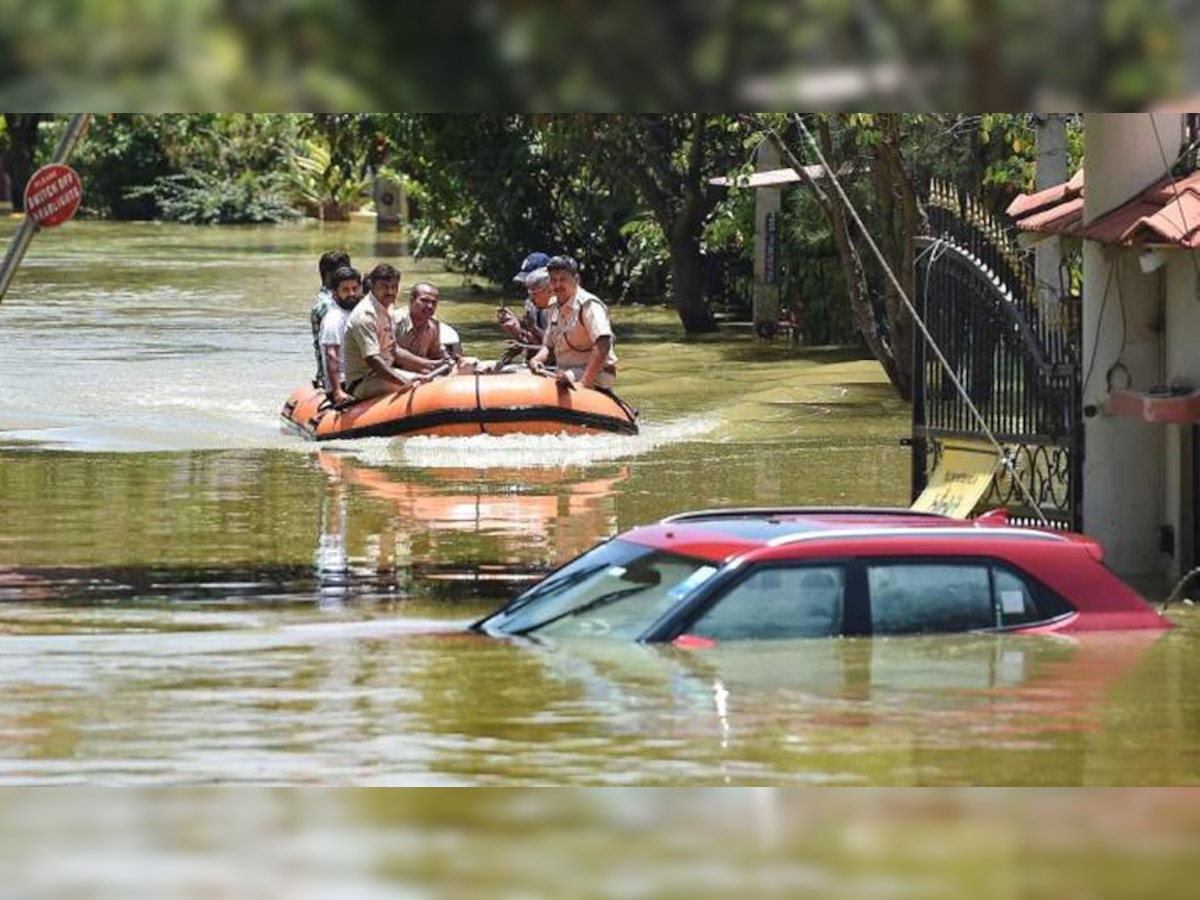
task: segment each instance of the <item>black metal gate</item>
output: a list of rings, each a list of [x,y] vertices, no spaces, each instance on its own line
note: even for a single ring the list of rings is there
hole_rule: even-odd
[[[912,485],[914,498],[925,488],[947,438],[987,439],[984,425],[1002,445],[1013,466],[996,479],[980,508],[1006,507],[1014,520],[1035,519],[1026,492],[1054,526],[1079,530],[1081,525],[1082,435],[1077,299],[1069,289],[1059,290],[1052,303],[1038,302],[1031,253],[1021,251],[1011,233],[971,197],[936,185],[927,199],[931,235],[918,239],[915,302],[929,331],[966,392],[961,394],[918,332],[914,356],[913,451]]]

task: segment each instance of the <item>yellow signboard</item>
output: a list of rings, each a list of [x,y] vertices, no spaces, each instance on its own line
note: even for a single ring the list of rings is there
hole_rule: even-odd
[[[989,488],[994,474],[1000,463],[1000,452],[992,445],[981,442],[961,441],[943,441],[941,457],[924,490],[911,506],[913,510],[935,513],[962,519],[968,518]]]

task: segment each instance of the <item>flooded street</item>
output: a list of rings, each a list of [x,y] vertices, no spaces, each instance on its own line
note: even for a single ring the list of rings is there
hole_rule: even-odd
[[[908,504],[908,414],[877,365],[841,351],[760,345],[745,330],[686,342],[671,310],[614,306],[621,395],[642,411],[639,436],[370,439],[313,445],[280,431],[279,406],[314,370],[308,315],[320,252],[346,245],[358,266],[400,261],[403,291],[419,276],[442,287],[442,316],[461,332],[466,353],[493,358],[504,346],[493,320],[497,298],[432,262],[404,260],[366,224],[217,229],[80,222],[38,237],[0,312],[0,695],[0,783],[538,785],[1186,785],[1200,781],[1200,628],[1191,607],[1172,611],[1181,627],[1164,636],[1118,635],[1078,642],[1027,636],[789,642],[703,651],[587,643],[552,646],[492,641],[462,628],[540,574],[623,528],[686,509],[732,505]]]

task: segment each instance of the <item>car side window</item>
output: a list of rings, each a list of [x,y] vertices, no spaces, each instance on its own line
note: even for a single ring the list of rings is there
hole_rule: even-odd
[[[751,639],[760,640],[834,636],[841,633],[846,578],[841,566],[804,567],[762,566],[752,571],[731,588],[686,631],[691,634],[720,641]]]
[[[992,628],[998,625],[988,564],[914,563],[889,561],[867,565],[867,579],[870,597],[872,632],[877,635],[892,635],[966,631]]]
[[[1036,621],[1038,617],[1034,596],[1029,585],[1015,574],[1003,569],[997,568],[992,571],[1001,625],[1016,625]]]
[[[993,569],[993,581],[1000,624],[1004,627],[1013,627],[1049,621],[1074,611],[1072,606],[1044,585],[1027,580],[1017,573],[995,565]]]

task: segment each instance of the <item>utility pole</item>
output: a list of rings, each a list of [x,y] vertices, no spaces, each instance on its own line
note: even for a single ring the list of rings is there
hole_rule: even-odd
[[[0,265],[0,301],[1,303],[35,233],[41,228],[32,216],[27,215],[14,236],[3,261]],[[65,163],[84,134],[91,114],[71,114],[68,125],[53,154],[52,163]]]

